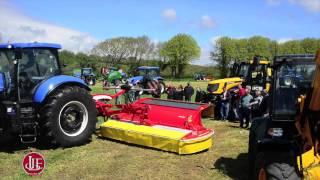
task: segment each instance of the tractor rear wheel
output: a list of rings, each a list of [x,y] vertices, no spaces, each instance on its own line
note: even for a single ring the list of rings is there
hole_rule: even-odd
[[[64,147],[74,146],[83,144],[89,141],[95,129],[96,125],[96,110],[94,102],[91,95],[83,88],[76,86],[66,86],[59,89],[48,97],[45,104],[40,112],[40,123],[41,128],[42,136],[46,142]]]
[[[255,171],[255,179],[260,180],[298,180],[302,178],[298,175],[298,174],[294,165],[294,160],[293,156],[289,155],[289,153],[277,152],[260,152],[257,156],[256,160]]]
[[[163,81],[159,81],[160,92],[161,94],[165,93],[165,83]]]
[[[161,83],[157,81],[153,80],[149,82],[148,83],[148,89],[154,89],[150,91],[150,92],[152,96],[152,97],[156,98],[160,98],[161,96]]]

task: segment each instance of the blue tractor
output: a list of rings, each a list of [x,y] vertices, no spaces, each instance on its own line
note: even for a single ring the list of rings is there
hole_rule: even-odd
[[[58,146],[66,147],[80,145],[89,141],[95,129],[96,121],[96,111],[95,104],[89,92],[90,89],[85,82],[81,79],[71,76],[62,75],[58,54],[58,50],[62,47],[58,44],[40,43],[14,43],[10,44],[0,44],[0,138],[9,135],[19,136],[22,143],[32,143],[39,139],[40,141]]]
[[[144,89],[155,89],[155,91],[150,91],[153,97],[157,97],[157,98],[161,96],[161,94],[165,92],[165,87],[164,80],[165,79],[160,76],[160,68],[158,67],[145,66],[141,66],[136,69],[135,76],[128,79],[128,82],[133,85],[138,86]],[[144,91],[147,92],[149,91]]]
[[[83,79],[85,83],[91,86],[94,86],[96,83],[96,76],[93,72],[93,69],[91,68],[81,68],[80,72],[74,72],[73,76]]]

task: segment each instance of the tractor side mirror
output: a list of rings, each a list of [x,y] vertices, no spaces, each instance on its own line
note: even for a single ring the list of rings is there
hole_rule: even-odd
[[[0,93],[1,95],[4,91],[5,93],[6,88],[7,90],[7,85],[5,75],[3,72],[0,72]]]

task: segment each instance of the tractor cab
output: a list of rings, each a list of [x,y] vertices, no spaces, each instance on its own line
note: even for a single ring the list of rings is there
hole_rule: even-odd
[[[301,173],[298,169],[297,159],[301,158],[303,144],[302,139],[301,132],[307,129],[302,127],[302,130],[298,130],[297,123],[302,123],[305,128],[307,124],[306,118],[310,112],[306,110],[302,103],[302,97],[309,97],[311,91],[316,67],[314,59],[315,55],[284,55],[284,56],[275,56],[272,68],[273,74],[271,84],[270,95],[265,97],[261,104],[261,111],[266,113],[263,117],[259,117],[252,120],[252,124],[250,129],[249,142],[249,163],[250,179],[267,179],[274,174],[276,179],[281,179],[281,174],[289,173],[288,179],[300,179]],[[274,173],[276,172],[282,172],[282,173]]]
[[[142,66],[137,68],[134,74],[135,74],[135,76],[130,78],[127,80],[129,84],[143,88],[148,89],[156,89],[156,91],[152,91],[151,95],[152,94],[155,97],[160,97],[161,94],[165,92],[165,87],[164,80],[165,79],[160,76],[160,68],[158,67],[144,66]]]
[[[92,97],[89,93],[90,89],[80,78],[70,76],[62,75],[59,62],[58,51],[61,47],[59,44],[39,43],[14,43],[10,44],[0,44],[0,139],[7,134],[20,136],[21,142],[26,143],[32,143],[36,141],[38,136],[46,142],[62,146],[70,146],[83,144],[89,140],[94,130],[96,120],[95,113],[95,106],[93,102]]]
[[[208,82],[208,87],[207,89],[209,93],[214,95],[218,95],[222,94],[224,85],[227,90],[233,89],[243,82],[244,85],[249,86],[253,90],[265,90],[268,92],[270,87],[270,83],[271,71],[270,64],[268,60],[260,59],[262,58],[258,56],[254,56],[254,60],[245,61],[238,63],[234,63],[231,70],[229,78],[219,79]]]
[[[92,75],[93,73],[93,69],[91,68],[82,68],[81,70],[81,74],[84,75]]]
[[[229,76],[232,77],[238,77],[242,78],[246,77],[248,73],[249,65],[247,62],[241,62],[239,63],[234,63],[233,65]]]
[[[82,68],[81,71],[81,79],[82,79],[89,85],[95,85],[96,81],[96,75],[94,73],[92,68]]]
[[[271,94],[272,95],[271,106],[271,112],[273,121],[281,121],[285,120],[290,121],[294,121],[297,109],[297,101],[300,96],[307,94],[308,91],[310,91],[313,79],[315,68],[314,55],[303,55],[299,56],[295,55],[293,56],[289,56],[283,57],[279,56],[275,58],[274,65],[275,66],[274,71],[273,78],[274,78],[272,86],[273,86]]]
[[[159,67],[155,67],[141,66],[142,67],[138,67],[137,70],[138,76],[142,76],[146,78],[152,78],[159,77],[160,75],[160,69]]]
[[[254,57],[254,60],[249,62],[246,66],[246,71],[242,71],[244,72],[241,74],[239,72],[239,75],[243,75],[244,83],[244,85],[249,86],[253,91],[257,90],[261,91],[264,90],[267,92],[269,91],[270,87],[271,70],[269,61],[265,60],[262,60],[261,57]]]
[[[40,83],[44,80],[57,75],[61,73],[60,66],[58,59],[58,54],[57,50],[61,47],[57,45],[48,45],[46,46],[42,45],[41,47],[19,48],[19,44],[16,44],[14,48],[13,45],[4,45],[0,46],[0,73],[4,79],[5,84],[5,93],[12,98],[16,100],[19,99],[32,100],[34,92]]]

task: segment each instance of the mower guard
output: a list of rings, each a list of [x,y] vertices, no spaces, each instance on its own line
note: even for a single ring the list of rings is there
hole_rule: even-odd
[[[100,132],[101,136],[143,146],[151,147],[180,154],[189,154],[199,152],[208,149],[212,146],[212,140],[213,130],[204,127],[201,122],[202,113],[210,106],[208,104],[190,103],[179,101],[173,101],[150,98],[142,98],[130,104],[124,105],[116,105],[121,110],[111,110],[112,105],[103,103],[97,99],[98,96],[102,97],[101,94],[94,97],[99,114],[104,116],[112,118],[101,125]]]

